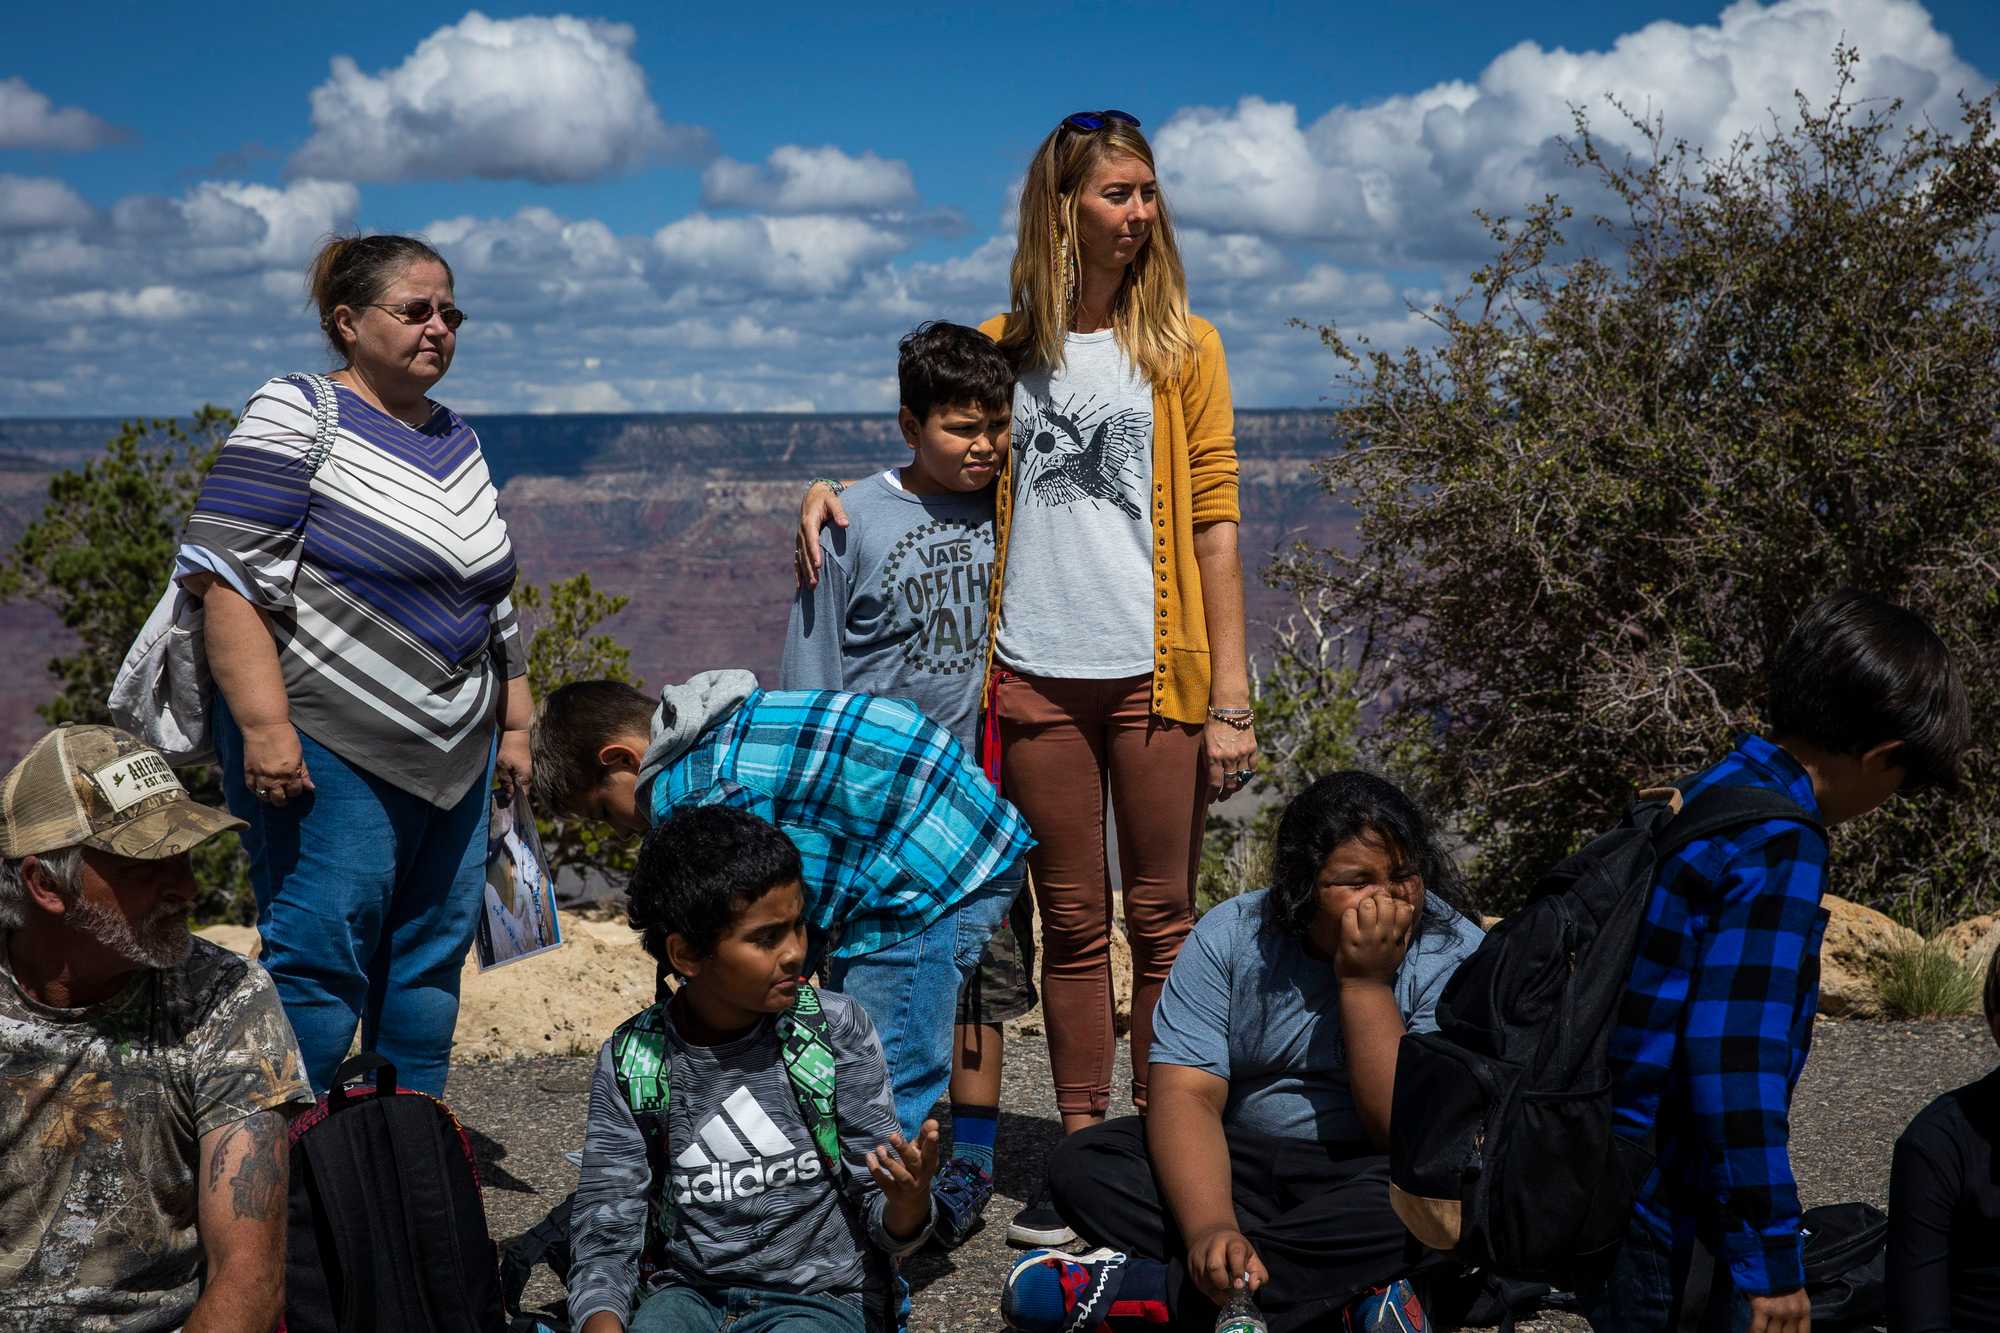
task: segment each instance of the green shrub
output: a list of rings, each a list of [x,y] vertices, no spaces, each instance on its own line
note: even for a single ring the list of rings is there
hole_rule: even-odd
[[[1195,905],[1198,914],[1242,892],[1269,887],[1271,863],[1271,841],[1265,820],[1240,820],[1210,815],[1195,890]]]
[[[1767,665],[1799,614],[1819,596],[1852,585],[1890,597],[1931,619],[1963,670],[1977,737],[2000,729],[2000,676],[1984,668],[2000,645],[2000,602],[1991,555],[2000,541],[2000,231],[2000,139],[1993,96],[1965,104],[1960,125],[1913,124],[1898,106],[1854,99],[1851,50],[1838,52],[1838,92],[1819,107],[1803,101],[1757,136],[1704,149],[1667,138],[1658,119],[1636,121],[1651,150],[1629,159],[1598,140],[1581,110],[1570,149],[1582,198],[1612,201],[1587,227],[1552,197],[1513,220],[1491,219],[1494,253],[1462,298],[1419,311],[1435,335],[1421,347],[1376,346],[1343,327],[1322,330],[1337,360],[1338,450],[1320,470],[1328,492],[1360,516],[1352,540],[1283,562],[1281,576],[1373,654],[1352,694],[1384,704],[1369,716],[1374,753],[1405,756],[1432,813],[1474,845],[1473,889],[1491,909],[1517,904],[1538,874],[1615,818],[1635,789],[1702,769],[1742,733],[1764,728]],[[1904,920],[1962,919],[2000,900],[2000,784],[1990,744],[1968,757],[1964,798],[1897,800],[1835,846],[1833,874],[1841,893]]]
[[[1892,1016],[1906,1018],[1952,1017],[1975,1012],[1981,1000],[1979,981],[1942,945],[1934,941],[1899,948],[1887,958],[1880,981],[1880,994],[1884,1010]]]
[[[1343,769],[1369,766],[1376,757],[1363,751],[1359,738],[1366,700],[1356,689],[1367,647],[1337,627],[1326,611],[1328,597],[1320,592],[1299,592],[1289,615],[1273,629],[1268,656],[1252,662],[1252,701],[1257,711],[1258,771],[1242,801],[1210,808],[1195,892],[1198,913],[1242,892],[1269,886],[1272,842],[1286,805],[1317,778]],[[1237,813],[1256,800],[1255,813]]]

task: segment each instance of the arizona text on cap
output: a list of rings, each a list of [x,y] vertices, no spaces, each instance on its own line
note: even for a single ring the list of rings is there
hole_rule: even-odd
[[[133,859],[164,859],[185,853],[218,833],[247,825],[224,811],[193,802],[163,755],[130,734],[102,725],[64,725],[46,735],[0,783],[0,856],[19,858],[81,845]]]

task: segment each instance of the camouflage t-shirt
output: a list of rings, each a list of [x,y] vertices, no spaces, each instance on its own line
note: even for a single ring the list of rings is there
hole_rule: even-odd
[[[0,932],[0,1326],[10,1330],[163,1330],[180,1328],[198,1299],[204,1257],[197,1229],[197,1174],[200,1137],[262,1110],[310,1100],[296,1043],[269,976],[260,966],[197,937],[190,957],[176,968],[142,971],[119,996],[86,1009],[51,1009],[24,996],[10,968],[7,936]]]

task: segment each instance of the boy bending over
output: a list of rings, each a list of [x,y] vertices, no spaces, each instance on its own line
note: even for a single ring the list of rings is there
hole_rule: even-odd
[[[743,811],[709,805],[677,814],[646,838],[630,887],[629,917],[646,951],[685,980],[676,993],[622,1024],[601,1051],[593,1077],[580,1185],[575,1198],[568,1304],[583,1333],[777,1327],[863,1331],[893,1327],[891,1261],[924,1241],[931,1222],[930,1187],[937,1163],[937,1124],[926,1121],[915,1142],[905,1141],[896,1123],[881,1045],[865,1011],[844,996],[816,993],[799,979],[807,954],[800,854],[778,829]]]
[[[807,948],[804,971],[820,971],[829,986],[859,1001],[882,1036],[899,1123],[913,1138],[949,1079],[956,997],[1019,888],[1017,864],[1032,843],[1025,822],[968,760],[955,738],[907,702],[832,691],[763,691],[748,671],[718,671],[664,689],[657,710],[639,691],[612,681],[579,682],[550,693],[534,725],[535,785],[541,808],[641,832],[683,810],[716,803],[747,811],[780,827],[802,855]]]

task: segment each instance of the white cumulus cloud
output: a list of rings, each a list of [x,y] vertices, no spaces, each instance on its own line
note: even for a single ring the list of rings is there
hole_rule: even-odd
[[[723,158],[709,164],[702,174],[702,202],[711,207],[737,207],[777,213],[870,212],[914,205],[918,196],[908,163],[881,157],[869,150],[855,157],[832,145],[815,148],[784,144],[773,151],[763,166]]]
[[[226,246],[244,262],[280,266],[304,266],[327,235],[351,222],[359,206],[358,190],[346,182],[298,180],[281,189],[253,183],[203,182],[192,188],[179,205],[198,243]]]
[[[1843,41],[1861,51],[1855,99],[1903,98],[1907,115],[1956,124],[1958,93],[1981,94],[1988,86],[1915,0],[1736,0],[1711,24],[1652,23],[1618,38],[1608,50],[1575,52],[1523,42],[1492,60],[1473,82],[1452,81],[1362,106],[1338,106],[1306,125],[1290,104],[1246,96],[1231,108],[1194,107],[1175,113],[1154,139],[1166,186],[1180,216],[1207,230],[1327,244],[1343,257],[1375,261],[1461,262],[1485,244],[1471,211],[1479,207],[1514,213],[1548,191],[1576,193],[1583,184],[1564,160],[1557,139],[1572,132],[1571,106],[1585,108],[1597,133],[1614,148],[1638,149],[1641,141],[1605,99],[1614,96],[1636,114],[1662,116],[1666,135],[1716,149],[1792,116],[1795,89],[1823,104],[1834,88],[1833,49]]]
[[[333,58],[330,78],[310,95],[314,133],[291,160],[294,174],[346,180],[454,179],[468,176],[553,182],[592,180],[662,160],[703,160],[711,154],[707,131],[665,122],[648,89],[644,71],[630,54],[636,37],[631,25],[561,15],[495,20],[476,11],[430,35],[396,68],[368,75],[347,55]]]
[[[98,289],[72,293],[52,299],[47,303],[48,314],[61,319],[98,319],[111,318],[161,322],[183,319],[201,310],[206,303],[195,293],[164,284],[156,284],[133,290]]]
[[[1332,360],[1294,316],[1398,347],[1436,336],[1421,314],[1491,250],[1469,214],[1476,205],[1513,213],[1553,189],[1585,209],[1598,202],[1554,142],[1569,131],[1569,104],[1586,105],[1613,153],[1634,144],[1604,94],[1665,118],[1667,133],[1716,148],[1790,114],[1795,86],[1822,104],[1830,91],[1832,47],[1844,38],[1863,54],[1855,97],[1903,96],[1916,115],[1958,132],[1955,92],[1986,87],[1913,0],[1719,0],[1710,24],[1650,23],[1593,52],[1520,45],[1454,79],[1363,106],[1301,107],[1259,97],[1169,115],[1154,142],[1177,217],[1194,309],[1223,330],[1236,400],[1245,406],[1313,405],[1334,389]],[[315,145],[341,167],[274,185],[212,178],[165,196],[133,195],[96,208],[60,179],[0,175],[0,312],[0,411],[180,412],[201,401],[239,403],[268,375],[328,364],[301,279],[319,238],[367,219],[400,230],[422,221],[355,187],[373,153],[391,175],[488,173],[558,180],[643,159],[672,137],[631,65],[630,31],[567,18],[495,23],[475,15],[432,36],[402,66],[327,84]],[[975,322],[1005,308],[1014,238],[1012,180],[996,225],[976,232],[919,199],[910,165],[874,149],[765,145],[705,172],[701,207],[636,224],[553,207],[576,192],[550,192],[481,213],[473,203],[419,225],[453,264],[467,322],[443,400],[470,411],[892,409],[896,339],[923,319]],[[598,100],[578,127],[567,111]]]
[[[632,410],[632,402],[614,385],[601,379],[558,384],[525,386],[535,395],[531,411],[538,413],[553,413],[626,412]]]
[[[860,219],[836,215],[764,216],[721,218],[698,212],[662,227],[654,236],[654,247],[674,280],[704,284],[720,282],[802,294],[825,294],[847,286],[862,267],[880,262],[909,247],[905,236]]]
[[[17,75],[0,80],[0,149],[22,149],[84,151],[130,137],[128,132],[78,107],[56,108],[51,100]]]
[[[42,231],[87,223],[93,216],[90,206],[64,182],[51,178],[22,176],[0,173],[0,231]]]
[[[537,264],[546,267],[549,279],[570,281],[605,276],[638,275],[644,266],[631,245],[617,237],[603,222],[593,219],[567,220],[545,207],[531,206],[506,219],[483,219],[467,215],[433,222],[422,230],[432,243],[448,251],[454,269],[470,272],[501,271]]]

